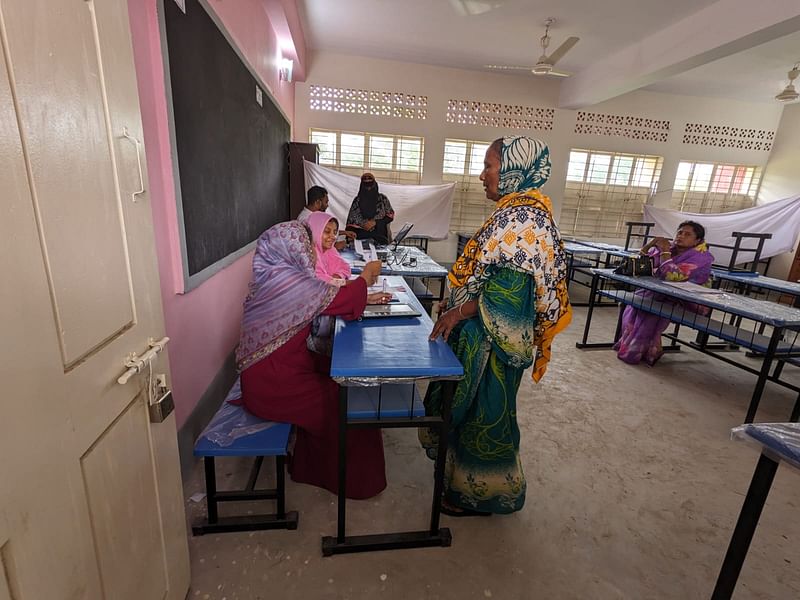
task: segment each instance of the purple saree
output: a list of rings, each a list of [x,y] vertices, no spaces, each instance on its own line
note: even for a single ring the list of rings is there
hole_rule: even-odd
[[[617,353],[618,358],[629,364],[637,364],[643,360],[652,367],[663,353],[661,335],[670,323],[669,319],[637,309],[632,306],[627,306],[624,311],[620,336],[614,347]],[[654,276],[666,281],[688,281],[701,285],[708,283],[711,277],[711,266],[714,260],[704,242],[679,254],[674,254],[677,248],[671,247],[674,257],[662,262],[657,248],[651,249],[649,253],[653,261]],[[705,309],[691,303],[680,302],[646,290],[640,290],[635,293],[644,297],[651,297],[661,302],[680,303],[686,310],[701,312]]]

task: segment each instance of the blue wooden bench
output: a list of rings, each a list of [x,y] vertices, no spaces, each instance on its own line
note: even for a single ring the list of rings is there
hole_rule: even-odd
[[[257,417],[245,414],[245,408],[224,402],[205,431],[194,445],[194,455],[204,459],[207,507],[207,520],[191,528],[195,536],[210,533],[274,529],[297,529],[299,514],[295,511],[285,512],[285,460],[292,425],[282,423],[270,423],[268,428],[231,440],[227,439],[224,446],[211,440],[205,432],[212,430],[223,437],[231,432],[236,418],[241,417],[251,422],[258,421]],[[244,490],[221,491],[217,489],[215,461],[216,457],[256,457]],[[220,517],[218,507],[219,502],[250,502],[260,500],[276,500],[276,512],[271,514],[243,515]],[[256,489],[256,485],[265,456],[275,456],[276,484],[275,489]]]

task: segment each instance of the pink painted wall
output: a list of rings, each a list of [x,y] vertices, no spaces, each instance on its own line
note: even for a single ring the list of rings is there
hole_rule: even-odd
[[[168,347],[178,427],[182,426],[238,341],[242,305],[250,275],[251,254],[246,255],[193,290],[184,295],[180,244],[161,43],[155,0],[129,0],[129,11],[147,158],[150,199],[152,205],[166,332],[171,339]],[[293,123],[294,119],[294,84],[279,81],[276,63],[280,46],[302,47],[305,57],[305,42],[300,31],[293,40],[279,40],[277,30],[286,30],[284,23],[274,28],[266,9],[276,18],[275,7],[282,7],[286,0],[238,0],[234,2],[210,0],[210,4],[239,48]]]

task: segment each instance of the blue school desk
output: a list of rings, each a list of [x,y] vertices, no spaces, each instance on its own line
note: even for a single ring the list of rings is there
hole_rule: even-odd
[[[434,302],[443,300],[448,269],[439,264],[418,247],[400,245],[396,250],[390,252],[383,264],[381,271],[381,275],[398,276],[404,277],[415,295],[422,303],[426,310],[430,310]],[[351,266],[352,272],[356,274],[361,273],[363,267],[355,265],[358,257],[353,250],[344,250],[339,253]],[[430,282],[439,282],[436,291],[432,291]]]
[[[774,477],[780,462],[796,469],[800,469],[800,425],[796,422],[800,414],[796,409],[790,423],[756,424],[743,425],[733,429],[733,438],[746,441],[761,449],[761,455],[757,464],[712,595],[712,600],[729,600],[732,595]]]
[[[339,408],[339,481],[337,535],[322,537],[322,555],[380,550],[451,545],[450,529],[439,527],[440,503],[443,485],[449,413],[456,382],[463,377],[463,368],[447,344],[440,338],[432,342],[427,339],[434,325],[401,276],[386,277],[389,287],[400,301],[416,307],[422,314],[418,317],[398,317],[376,318],[348,322],[337,318],[332,355],[331,376],[340,385]],[[439,430],[439,447],[434,469],[434,481],[429,530],[350,536],[346,536],[346,433],[349,428],[392,428],[396,427],[414,428],[429,427]],[[445,380],[442,414],[438,416],[425,416],[414,382]]]

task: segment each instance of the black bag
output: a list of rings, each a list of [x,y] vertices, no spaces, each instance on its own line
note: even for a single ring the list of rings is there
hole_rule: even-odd
[[[653,275],[652,261],[650,256],[637,255],[633,256],[625,257],[622,262],[614,271],[615,274],[637,277]]]

